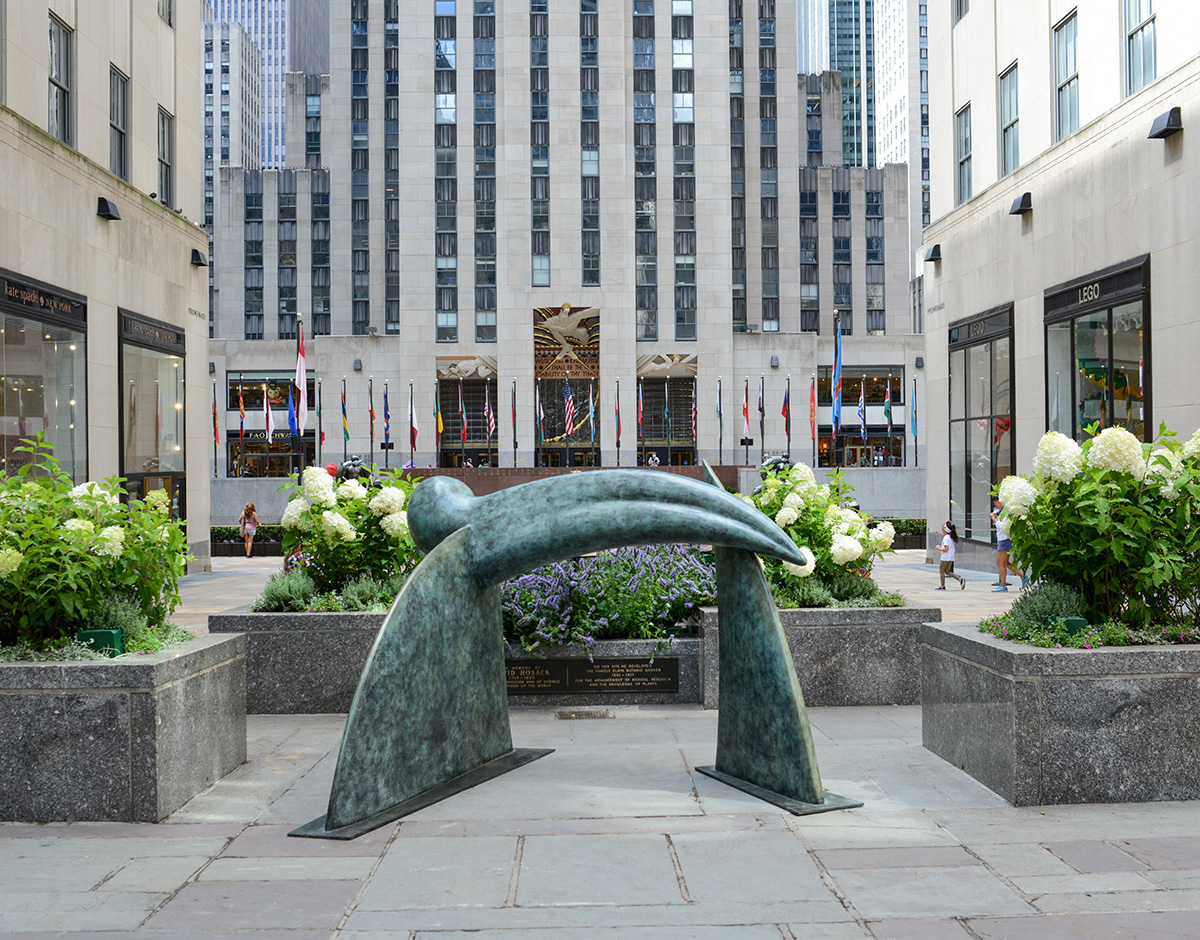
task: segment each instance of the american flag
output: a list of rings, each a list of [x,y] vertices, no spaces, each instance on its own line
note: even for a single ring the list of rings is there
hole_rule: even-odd
[[[569,379],[564,380],[565,388],[565,427],[566,435],[569,436],[574,432],[575,405],[573,395],[569,383]]]
[[[494,412],[490,403],[490,386],[485,387],[485,406],[484,410],[489,442],[496,429],[496,420]]]

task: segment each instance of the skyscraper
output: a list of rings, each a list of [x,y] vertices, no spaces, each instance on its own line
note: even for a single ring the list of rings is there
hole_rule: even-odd
[[[842,164],[848,166],[876,166],[876,42],[874,17],[877,0],[800,0],[797,10],[799,26],[799,67],[801,73],[818,73],[828,70],[841,71],[843,128],[842,139]]]

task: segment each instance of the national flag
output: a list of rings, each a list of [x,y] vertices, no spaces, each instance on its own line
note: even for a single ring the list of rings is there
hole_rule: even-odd
[[[788,384],[785,388],[785,393],[781,410],[781,414],[784,419],[785,427],[785,434],[789,441],[791,436],[790,411],[789,403],[790,401],[790,378]]]
[[[883,412],[887,426],[887,432],[890,438],[892,426],[892,406],[890,382],[891,381],[889,376],[888,385],[885,394],[885,398]]]
[[[326,439],[326,434],[323,423],[323,416],[321,400],[321,396],[318,389],[317,412],[318,420],[319,442],[323,445]]]
[[[860,381],[860,394],[858,406],[858,415],[860,423],[860,429],[861,439],[865,442],[867,438],[866,418],[865,409],[865,381]]]
[[[832,428],[835,436],[839,432],[841,424],[842,376],[842,350],[840,322],[839,318],[835,313],[834,359],[832,379]]]
[[[698,418],[697,399],[696,384],[693,380],[692,397],[691,430],[693,442],[697,441],[697,426]]]
[[[439,440],[444,431],[444,423],[442,414],[440,410],[440,389],[435,392],[435,407],[436,433]]]
[[[810,421],[810,434],[812,439],[816,440],[816,401],[815,378],[810,382],[810,409],[809,413]]]
[[[293,391],[291,386],[288,387],[288,424],[290,433],[294,438],[297,434],[297,424],[296,411],[293,396]]]
[[[516,395],[516,383],[514,380],[511,390],[511,425],[512,427],[514,454],[518,446],[517,435],[517,418]]]
[[[464,406],[462,381],[459,381],[458,408],[461,426],[460,435],[461,442],[464,446],[467,440],[468,426],[467,417]]]
[[[385,382],[385,387],[383,399],[384,405],[384,410],[383,414],[384,420],[384,432],[383,443],[386,444],[390,443],[390,412],[388,392],[388,388]]]
[[[719,379],[718,386],[717,411],[719,430],[719,441],[723,442],[723,423],[722,400],[722,392],[721,383]]]
[[[572,391],[569,383],[569,379],[564,379],[565,397],[565,430],[568,437],[573,433],[574,429],[575,405]]]
[[[218,409],[216,388],[214,383],[212,403],[213,421],[213,431],[214,445],[219,444]]]
[[[589,381],[589,419],[590,439],[594,444],[595,438],[595,413],[593,387],[591,381]]]
[[[619,396],[619,382],[617,386],[617,391],[614,398],[615,437],[616,448],[620,448],[622,430],[621,423]]]
[[[668,441],[670,441],[672,436],[672,426],[669,405],[669,399],[670,395],[669,386],[669,377],[665,380],[664,393],[664,424],[667,430]]]
[[[369,434],[373,451],[373,445],[375,437],[375,421],[376,415],[373,403],[373,381],[369,379],[368,386],[368,401],[369,423]]]
[[[494,412],[490,403],[490,384],[485,385],[485,402],[484,413],[487,430],[487,440],[489,444],[496,429],[496,421]]]
[[[299,435],[303,435],[306,428],[308,415],[307,380],[304,339],[302,324],[300,324],[295,383],[297,391],[296,414],[295,420]]]
[[[341,405],[344,441],[350,441],[350,434],[348,426],[348,420],[345,387],[343,383],[341,394]]]
[[[270,406],[270,398],[268,385],[264,384],[263,389],[264,413],[264,426],[266,434],[266,439],[268,443],[272,442],[275,429],[274,418]]]
[[[917,440],[917,410],[916,381],[914,377],[913,382],[913,386],[911,408],[911,429],[915,447]]]
[[[410,447],[414,452],[417,444],[418,430],[413,394],[413,388],[410,383],[409,421],[410,419]]]
[[[245,410],[242,385],[239,380],[238,394],[239,406],[239,443],[244,442],[245,430]]]
[[[765,382],[765,377],[760,377],[760,387],[758,401],[758,410],[760,418],[760,431],[761,445],[763,449],[763,453],[765,453],[765,408],[764,404]]]
[[[745,383],[744,390],[743,406],[742,411],[744,422],[744,438],[749,438],[750,429],[749,420],[748,389],[748,378]]]
[[[644,440],[643,409],[642,383],[639,379],[638,387],[637,406],[637,417],[638,439],[640,441]]]
[[[536,408],[539,436],[539,440],[544,443],[545,439],[545,435],[544,420],[545,416],[540,394],[540,382],[538,382],[536,389]]]

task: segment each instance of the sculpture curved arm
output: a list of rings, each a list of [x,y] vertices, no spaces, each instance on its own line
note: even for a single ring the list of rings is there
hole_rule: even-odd
[[[678,542],[700,542],[762,553],[803,565],[798,549],[774,522],[752,506],[716,487],[684,477],[636,470],[608,470],[567,475],[536,481],[477,498],[462,481],[437,476],[421,482],[413,492],[407,511],[410,530],[418,546],[427,552],[456,530],[469,526],[472,531],[470,577],[481,588],[560,559],[620,546]]]

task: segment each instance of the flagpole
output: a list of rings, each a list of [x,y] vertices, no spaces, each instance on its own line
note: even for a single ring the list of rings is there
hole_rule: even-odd
[[[297,436],[303,433],[299,431],[299,405],[301,389],[297,387],[296,403],[295,407],[294,424],[296,430],[292,432],[292,447],[296,455],[298,476],[302,475],[304,466],[303,455],[301,451],[302,437]],[[297,336],[296,347],[297,361],[299,361],[300,350],[302,341],[302,320],[297,312]]]
[[[388,393],[389,383],[385,378],[384,392],[385,445],[384,449],[385,455],[385,470],[390,469],[390,450],[387,445],[390,444],[390,411],[388,405]]]
[[[238,464],[238,476],[243,475],[246,467],[245,449],[244,445],[245,427],[245,411],[243,393],[243,373],[239,371],[239,441]]]
[[[914,467],[919,466],[918,447],[916,428],[916,380],[914,376],[913,381],[913,387],[911,411],[912,418],[911,421],[914,440],[913,450],[914,462]]]
[[[667,433],[668,453],[668,467],[670,464],[670,458],[672,443],[672,435],[671,418],[669,404],[669,375],[667,375],[665,381],[665,389],[664,412]]]
[[[814,371],[811,377],[810,398],[810,435],[812,443],[812,465],[815,471],[818,465],[817,440],[815,415],[816,401],[816,387],[815,383],[816,375]]]
[[[342,405],[343,431],[343,465],[348,461],[348,422],[346,406],[346,377],[343,376],[341,401]]]
[[[761,459],[760,463],[765,462],[767,454],[765,443],[765,373],[760,373],[760,394],[759,399]]]
[[[216,380],[214,379],[212,384],[213,388],[214,443],[214,460],[213,464],[214,480],[218,477],[217,467],[218,455],[218,441],[219,435],[217,413],[217,395]],[[72,473],[74,473],[74,467],[72,464]],[[72,387],[72,399],[73,397],[73,385]]]
[[[886,392],[887,404],[887,450],[885,466],[891,466],[891,431],[892,427],[890,394],[892,375],[889,370],[888,379],[888,383]]]
[[[743,413],[744,435],[743,440],[745,448],[744,461],[747,466],[749,462],[748,454],[749,450],[749,424],[748,385],[748,375],[745,379],[743,406]]]
[[[788,406],[788,412],[785,422],[785,427],[787,447],[787,456],[790,463],[791,457],[791,427],[790,404],[790,374],[786,376],[785,401]]]
[[[374,476],[375,461],[374,454],[374,447],[375,439],[373,397],[373,376],[369,375],[368,380],[369,429],[370,439],[369,445],[371,458],[370,462],[371,470],[371,475]]]
[[[466,460],[465,455],[466,433],[466,414],[463,393],[463,381],[461,377],[459,379],[459,405],[460,427],[460,469],[465,469]]]
[[[323,454],[323,410],[322,383],[319,376],[316,381],[318,423],[316,434],[317,466],[322,466]]]
[[[841,399],[840,377],[840,312],[835,308],[834,313],[834,367],[830,382],[831,394],[831,467],[839,467],[837,452],[840,427]]]
[[[511,418],[513,437],[513,446],[514,462],[513,466],[516,467],[518,462],[517,416],[516,400],[517,386],[515,378],[512,383],[511,400]]]
[[[718,420],[719,465],[723,465],[723,424],[722,401],[722,380],[720,376],[718,378],[718,398],[717,407],[719,422]]]
[[[410,443],[410,468],[415,469],[415,446],[414,423],[415,418],[414,395],[413,381],[410,379],[410,398],[409,405],[410,431],[409,435]]]
[[[621,467],[621,439],[620,417],[619,406],[619,377],[615,381],[615,413],[616,417],[615,434],[616,456],[616,463],[617,467]]]

